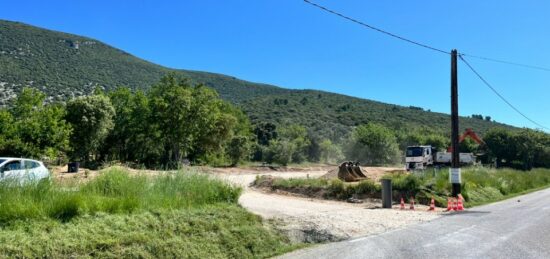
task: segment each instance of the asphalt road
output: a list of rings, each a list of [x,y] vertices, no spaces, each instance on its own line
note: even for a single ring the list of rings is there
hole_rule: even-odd
[[[550,189],[540,191],[508,200],[447,215],[429,222],[383,233],[378,235],[363,237],[342,242],[326,244],[287,254],[281,258],[550,258]]]

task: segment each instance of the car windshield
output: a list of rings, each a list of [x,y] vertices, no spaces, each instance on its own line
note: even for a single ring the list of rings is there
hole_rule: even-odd
[[[407,149],[406,156],[409,157],[413,157],[422,156],[422,151],[424,150],[420,147],[410,147],[408,148]]]
[[[1,164],[7,160],[4,159],[0,159],[0,164]]]

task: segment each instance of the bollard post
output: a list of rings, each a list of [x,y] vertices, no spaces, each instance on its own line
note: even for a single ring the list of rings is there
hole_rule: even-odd
[[[392,208],[392,190],[391,179],[383,179],[381,180],[382,184],[382,207],[385,208]]]

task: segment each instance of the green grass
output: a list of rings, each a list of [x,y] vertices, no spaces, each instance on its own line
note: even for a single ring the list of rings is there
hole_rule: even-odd
[[[266,187],[272,190],[282,190],[307,196],[312,197],[331,199],[344,200],[353,197],[380,197],[380,185],[376,184],[371,180],[365,180],[352,184],[346,184],[337,179],[309,178],[291,178],[287,179],[281,178],[275,178],[268,176],[261,176],[255,180],[254,185],[258,187]]]
[[[530,171],[523,171],[511,169],[493,169],[482,167],[473,167],[462,169],[462,194],[465,199],[465,206],[470,207],[490,203],[541,189],[550,186],[550,169],[534,169]],[[446,198],[450,196],[451,185],[448,179],[448,169],[434,170],[428,170],[423,173],[418,173],[407,175],[401,175],[389,176],[392,180],[392,187],[398,194],[406,197],[414,196],[423,203],[427,203],[431,197],[435,197],[436,203],[440,206],[446,206]]]
[[[86,183],[54,183],[47,181],[24,185],[6,182],[0,182],[0,258],[35,258],[39,257],[54,258],[94,257],[109,258],[263,258],[274,256],[302,246],[302,244],[293,244],[283,235],[254,215],[236,204],[242,189],[203,174],[182,171],[163,174],[159,176],[131,175],[123,169],[106,169],[96,178]]]
[[[45,181],[22,186],[16,183],[4,181],[0,183],[0,224],[8,224],[14,220],[49,218],[66,221],[80,215],[93,215],[100,212],[111,213],[129,213],[155,209],[177,209],[197,207],[210,204],[219,203],[235,204],[242,190],[219,180],[212,179],[206,175],[188,172],[165,173],[161,176],[150,178],[144,175],[131,176],[122,169],[108,169],[98,177],[85,184],[62,184]]]
[[[550,169],[534,169],[530,171],[522,171],[511,169],[493,169],[481,167],[463,168],[462,175],[462,194],[465,199],[465,206],[471,207],[498,201],[545,188],[550,187]],[[377,198],[381,197],[381,188],[379,184],[368,180],[353,184],[345,183],[336,179],[332,180],[315,178],[305,179],[291,179],[260,177],[254,182],[257,187],[268,187],[274,190],[282,190],[312,197],[343,200],[352,197],[364,197]],[[451,187],[448,176],[448,169],[434,170],[436,169],[408,174],[394,174],[384,176],[392,180],[393,198],[397,202],[402,196],[408,203],[409,197],[414,197],[417,202],[428,205],[433,196],[437,206],[447,207],[447,199],[451,194]]]
[[[94,216],[85,215],[63,224],[56,220],[45,220],[24,222],[1,228],[0,233],[0,257],[5,258],[41,257],[48,258],[214,258],[266,258],[287,252],[302,246],[290,244],[286,238],[263,225],[260,218],[235,205],[221,204],[200,208],[173,210],[156,210],[134,214],[112,214],[100,213]]]

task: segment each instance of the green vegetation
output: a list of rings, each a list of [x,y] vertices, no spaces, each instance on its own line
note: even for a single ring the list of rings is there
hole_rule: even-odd
[[[100,213],[130,213],[163,209],[183,209],[219,203],[235,204],[237,200],[241,190],[219,180],[214,180],[205,175],[180,172],[168,173],[152,178],[142,175],[131,176],[125,171],[118,169],[111,169],[104,172],[98,177],[84,184],[63,184],[46,181],[21,186],[18,182],[0,181],[0,195],[2,199],[0,206],[0,224],[8,224],[16,220],[39,219],[49,218],[63,221],[67,221],[80,215],[94,215]]]
[[[287,179],[281,178],[276,178],[269,176],[262,176],[257,178],[253,184],[255,187],[271,189],[272,191],[277,190],[281,190],[289,192],[309,196],[307,197],[343,200],[350,198],[381,198],[380,193],[381,189],[380,185],[375,183],[371,180],[363,180],[356,184],[347,184],[338,179],[310,178],[291,178]]]
[[[462,174],[462,193],[465,199],[465,206],[473,206],[498,201],[510,197],[550,186],[550,169],[534,169],[530,171],[522,171],[510,169],[490,169],[481,167],[465,168]],[[311,197],[344,200],[352,197],[357,198],[381,198],[381,189],[380,185],[369,180],[365,180],[358,183],[345,183],[337,179],[324,179],[320,178],[302,179],[287,179],[264,176],[256,179],[254,183],[255,187],[266,188],[273,190],[282,190]],[[385,177],[392,179],[393,198],[396,202],[401,198],[408,200],[412,196],[419,202],[427,205],[434,196],[437,205],[445,207],[450,196],[451,185],[449,181],[447,170],[436,170],[432,171],[418,172],[410,174],[389,174]]]
[[[237,205],[240,189],[205,175],[187,172],[165,172],[160,176],[130,175],[126,171],[115,168],[102,172],[100,176],[86,183],[55,183],[45,182],[22,186],[2,182],[0,186],[0,257],[47,257],[54,258],[93,257],[109,258],[134,257],[150,258],[154,257],[199,258],[265,258],[286,252],[299,246],[293,245],[279,233],[264,225],[261,219]]]
[[[346,153],[346,157],[353,161],[357,161],[363,164],[375,165],[394,164],[401,162],[401,151],[399,150],[395,134],[390,130],[381,125],[370,123],[372,124],[362,125],[356,128],[352,133],[347,146]]]
[[[465,205],[470,206],[488,203],[500,200],[512,196],[539,189],[550,185],[550,169],[534,169],[530,171],[522,171],[511,169],[490,169],[481,167],[465,168],[462,174],[462,193],[466,201]],[[446,206],[446,197],[450,196],[451,187],[448,176],[448,171],[445,169],[432,172],[418,173],[406,175],[404,174],[391,176],[392,180],[392,186],[395,192],[394,198],[401,197],[406,199],[411,196],[414,196],[422,202],[427,204],[433,195],[437,204]]]
[[[0,155],[22,156],[65,160],[65,156],[94,164],[113,160],[153,167],[175,167],[188,160],[193,164],[233,165],[249,160],[286,165],[290,163],[317,162],[339,163],[344,159],[358,160],[368,164],[392,164],[400,161],[401,153],[407,145],[430,144],[443,151],[449,144],[449,115],[424,111],[421,107],[393,105],[336,94],[310,90],[293,90],[242,81],[231,77],[209,73],[168,69],[137,58],[95,40],[74,35],[46,30],[15,22],[0,21],[0,102],[9,105],[0,113]],[[545,134],[530,130],[522,130],[492,121],[488,116],[477,115],[459,118],[462,129],[471,128],[483,137],[487,134],[489,151],[483,162],[523,169],[550,166],[549,137]],[[460,148],[464,151],[485,151],[467,140]],[[41,90],[43,94],[25,87]],[[76,98],[85,95],[93,96]]]
[[[71,127],[64,119],[66,113],[64,107],[58,104],[44,105],[45,95],[37,90],[26,88],[21,93],[15,101],[11,109],[0,109],[0,156],[18,156],[48,158],[53,159],[58,157],[62,157],[69,146],[69,137],[71,134]]]
[[[389,104],[337,94],[313,90],[294,90],[286,93],[263,96],[246,100],[240,106],[251,119],[252,124],[271,123],[277,125],[300,124],[320,138],[329,139],[334,142],[340,142],[357,126],[373,123],[379,124],[395,131],[402,132],[418,131],[434,133],[445,136],[450,136],[450,118],[447,114],[431,112],[402,106]],[[495,127],[501,127],[511,131],[513,127],[498,123],[466,117],[460,117],[460,123],[461,131],[467,128],[472,128],[479,134],[483,135],[489,129]]]
[[[190,79],[192,84],[203,84],[217,90],[224,99],[239,102],[249,98],[289,91],[284,89],[273,86],[248,82],[228,76],[213,73],[172,69],[160,66],[138,58],[121,50],[109,46],[97,40],[81,36],[48,30],[16,22],[0,20],[0,72],[0,83],[7,83],[7,85],[0,84],[0,105],[4,103],[12,93],[19,93],[23,87],[28,86],[43,91],[54,101],[65,101],[76,96],[92,94],[97,86],[109,91],[125,85],[134,90],[140,89],[145,90],[158,81],[166,74],[171,72]]]
[[[44,91],[50,101],[66,101],[78,96],[92,94],[97,86],[109,92],[121,87],[145,91],[162,78],[166,73],[173,73],[178,77],[189,78],[189,85],[203,84],[217,91],[221,98],[241,107],[249,117],[253,125],[268,123],[284,126],[294,124],[302,125],[321,140],[328,139],[335,143],[341,142],[356,126],[372,123],[376,123],[397,131],[417,129],[422,131],[426,127],[448,134],[449,115],[425,111],[421,108],[393,105],[326,92],[310,90],[293,90],[239,80],[232,77],[211,73],[170,69],[145,61],[93,39],[74,35],[47,30],[15,22],[0,21],[0,79],[7,85],[0,86],[0,104],[4,103],[27,86]],[[462,117],[461,128],[473,128],[477,132],[482,134],[492,127],[512,128],[505,125],[475,118]]]
[[[114,126],[113,119],[115,112],[110,100],[106,96],[100,95],[92,95],[73,99],[68,102],[66,107],[67,111],[66,120],[72,126],[73,130],[70,140],[72,148],[71,153],[71,158],[86,162],[90,161],[90,157],[97,157],[100,148],[103,144],[105,139]]]

